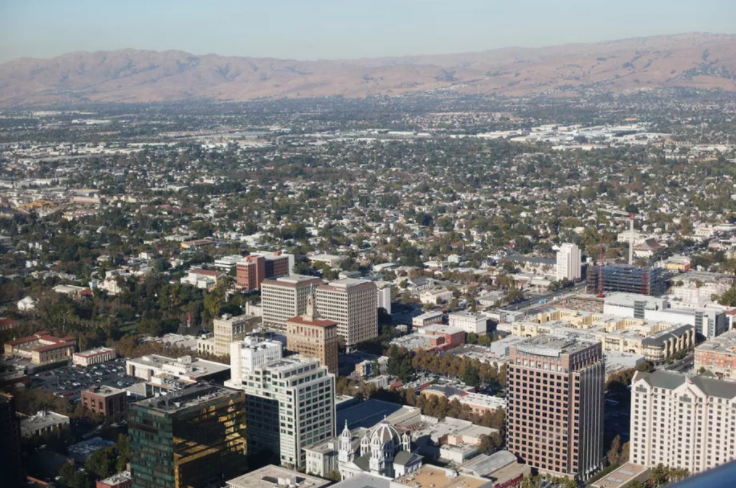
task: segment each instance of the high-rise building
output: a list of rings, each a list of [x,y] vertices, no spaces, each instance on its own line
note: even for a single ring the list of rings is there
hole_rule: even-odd
[[[246,257],[237,263],[236,268],[236,285],[240,288],[247,291],[259,289],[264,279],[275,278],[289,275],[293,271],[294,261],[293,255],[277,251],[273,252],[256,253]]]
[[[260,318],[248,315],[233,316],[229,314],[225,314],[213,321],[214,335],[214,354],[218,356],[224,356],[230,353],[230,343],[243,339],[246,335],[254,330],[260,323]]]
[[[305,466],[305,455],[303,447],[334,436],[335,430],[335,388],[334,377],[318,360],[310,358],[289,357],[258,367],[244,379],[243,385],[246,395],[246,416],[248,448],[250,452],[269,451],[280,457],[281,464],[299,468]]]
[[[242,384],[247,376],[256,368],[281,359],[282,355],[282,345],[279,341],[263,340],[251,336],[239,341],[231,343],[230,348],[231,374],[231,379],[225,382],[225,386],[238,389],[242,389]]]
[[[383,284],[377,286],[377,304],[378,308],[384,308],[388,314],[392,314],[391,299],[391,284]]]
[[[323,318],[337,322],[338,326],[338,335],[344,339],[346,345],[350,347],[360,342],[378,337],[377,297],[376,284],[370,281],[355,279],[342,279],[317,287],[315,296],[317,310]]]
[[[3,483],[7,483],[7,486],[22,486],[24,481],[24,476],[21,455],[21,443],[20,424],[18,418],[16,417],[15,400],[13,396],[0,392],[0,463]]]
[[[603,411],[605,372],[601,344],[549,336],[537,336],[510,347],[507,381],[507,448],[528,464],[545,473],[585,480],[601,467],[603,458]]]
[[[307,309],[304,315],[291,318],[287,323],[287,349],[297,352],[303,356],[319,359],[322,365],[328,368],[329,373],[337,375],[338,371],[338,347],[337,322],[323,319],[316,313],[313,294],[307,298]]]
[[[701,472],[736,459],[736,383],[705,376],[692,376],[669,371],[659,370],[652,373],[637,372],[632,381],[630,460],[634,463],[650,467],[662,464],[671,468],[686,469],[693,473]]]
[[[627,265],[603,265],[603,289],[607,292],[622,292],[653,296],[660,296],[665,292],[667,287],[665,277],[661,268],[649,267],[639,267]],[[597,293],[601,273],[598,267],[588,268],[586,283],[586,293]]]
[[[561,245],[556,257],[556,279],[561,281],[564,277],[570,281],[578,281],[581,277],[581,252],[578,246],[572,243],[565,243]]]
[[[246,455],[244,400],[243,392],[208,385],[198,384],[171,393],[166,396],[153,397],[131,405],[128,418],[133,488],[203,488],[207,486],[220,486],[225,481],[246,471]]]
[[[323,282],[319,278],[300,275],[290,275],[282,278],[264,280],[261,286],[262,319],[264,327],[286,330],[286,321],[293,317],[304,314],[306,310],[307,297],[312,294],[314,289]]]

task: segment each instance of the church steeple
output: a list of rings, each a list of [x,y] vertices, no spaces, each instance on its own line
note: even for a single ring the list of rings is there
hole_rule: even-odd
[[[314,321],[317,317],[318,313],[317,313],[314,301],[315,301],[315,297],[313,292],[307,296],[306,312],[304,316],[303,316],[306,320],[310,321]]]
[[[340,436],[338,458],[338,462],[348,463],[353,461],[354,455],[352,448],[352,437],[349,429],[347,420],[346,419],[344,429]]]

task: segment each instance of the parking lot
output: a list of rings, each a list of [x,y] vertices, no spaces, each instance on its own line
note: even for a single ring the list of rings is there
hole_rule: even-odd
[[[29,387],[51,392],[58,396],[65,396],[72,404],[80,401],[82,390],[98,385],[104,385],[116,388],[124,388],[143,381],[137,378],[130,377],[125,374],[125,358],[119,358],[112,361],[88,367],[68,366],[32,375]]]

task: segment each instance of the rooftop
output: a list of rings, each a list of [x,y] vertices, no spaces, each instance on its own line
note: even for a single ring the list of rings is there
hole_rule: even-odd
[[[736,356],[736,330],[730,330],[718,336],[708,339],[707,341],[696,347],[696,351],[714,352]]]
[[[367,473],[362,473],[346,480],[339,482],[330,488],[388,488],[392,485],[390,479]]]
[[[185,410],[189,408],[204,405],[215,400],[223,399],[232,396],[237,396],[242,395],[242,392],[205,384],[198,383],[183,389],[174,391],[164,396],[160,396],[149,398],[135,403],[132,405],[155,410],[165,413],[174,413]]]
[[[418,471],[397,479],[393,483],[394,485],[403,486],[414,488],[478,488],[490,482],[489,480],[473,476],[462,474],[458,474],[453,470],[430,465],[425,465]]]
[[[230,369],[229,365],[188,356],[184,356],[176,359],[153,354],[137,358],[127,359],[128,363],[162,369],[171,369],[171,373],[179,375],[185,375],[192,378],[199,378],[222,372]]]
[[[274,279],[270,279],[264,280],[263,284],[269,284],[294,285],[303,283],[314,282],[322,282],[318,277],[295,274],[290,275],[281,277]]]
[[[331,481],[304,474],[281,467],[273,465],[269,465],[233,479],[226,482],[228,488],[321,488],[330,485]]]
[[[116,485],[128,480],[131,480],[131,475],[130,471],[122,471],[100,481],[102,483],[107,485],[112,486]]]
[[[397,424],[420,414],[418,408],[403,406],[398,404],[372,399],[343,409],[337,412],[337,416],[336,425],[341,427],[348,421],[348,428],[352,430],[361,427],[370,428],[385,418],[392,424]]]
[[[126,390],[119,389],[104,385],[96,385],[98,386],[93,386],[86,390],[85,391],[95,394],[97,396],[106,397],[122,393],[127,395]]]
[[[541,335],[526,340],[515,345],[510,346],[520,352],[545,356],[554,356],[558,357],[567,354],[571,354],[578,352],[587,348],[594,344],[593,342],[580,341],[574,338],[559,337],[553,336]]]
[[[505,450],[495,452],[491,455],[480,455],[474,458],[462,466],[462,471],[467,471],[477,476],[486,476],[508,465],[517,463],[517,459],[515,455],[510,452]]]
[[[677,388],[686,383],[690,384],[699,389],[706,395],[716,397],[727,399],[736,399],[736,382],[721,380],[716,378],[697,375],[689,375],[672,371],[658,370],[651,373],[637,372],[633,381],[643,380],[652,387],[672,390]]]

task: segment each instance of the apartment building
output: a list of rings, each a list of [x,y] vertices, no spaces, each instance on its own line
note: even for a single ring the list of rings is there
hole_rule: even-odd
[[[671,468],[686,469],[693,473],[701,472],[736,459],[736,383],[704,376],[692,376],[674,372],[658,370],[652,373],[637,372],[632,381],[630,461],[634,463],[650,467],[662,464]]]
[[[529,465],[544,473],[585,481],[601,467],[604,455],[603,440],[603,411],[605,372],[601,344],[557,337],[539,336],[511,346],[507,377],[507,448]]]
[[[223,356],[230,353],[230,345],[231,343],[242,339],[260,325],[260,318],[248,315],[233,316],[229,314],[223,314],[220,318],[214,319],[213,323],[214,335],[214,354],[218,356]]]
[[[282,330],[286,330],[286,323],[290,318],[304,314],[306,310],[307,298],[322,281],[318,278],[300,275],[290,275],[285,277],[264,280],[261,286],[262,321],[264,327]]]
[[[561,280],[566,278],[570,281],[578,281],[581,277],[581,252],[578,246],[572,243],[565,243],[561,245],[556,257],[556,279]]]
[[[350,347],[360,342],[378,337],[377,294],[375,283],[369,281],[349,278],[335,281],[328,284],[318,286],[315,293],[317,310],[321,316],[328,320],[332,320],[338,323],[338,333],[345,342],[346,346]]]
[[[335,377],[316,359],[311,358],[289,357],[257,367],[244,378],[243,386],[246,396],[246,416],[248,451],[252,453],[266,449],[278,455],[282,466],[301,468],[305,466],[304,447],[335,436]]]
[[[287,323],[287,349],[297,352],[302,356],[319,359],[321,364],[326,367],[330,373],[337,375],[338,371],[338,345],[337,322],[323,319],[317,314],[314,302],[314,295],[309,295],[307,303],[307,309],[304,315],[291,318]]]

